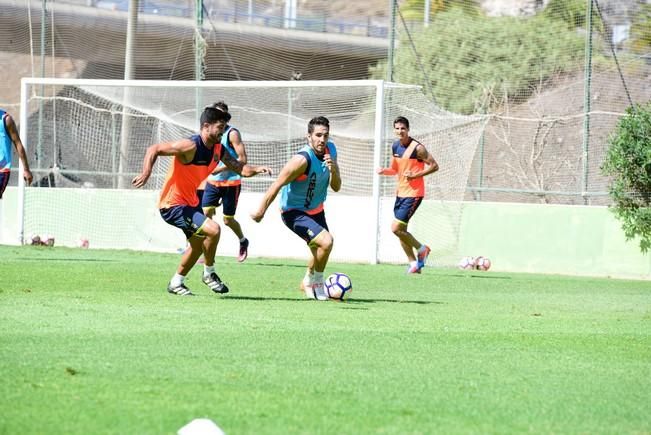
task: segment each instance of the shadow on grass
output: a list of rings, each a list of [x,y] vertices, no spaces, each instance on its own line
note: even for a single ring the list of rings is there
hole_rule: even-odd
[[[437,276],[442,276],[460,278],[474,278],[489,279],[512,280],[514,277],[506,276],[498,276],[490,274],[479,274],[471,273],[469,274],[461,272],[462,273],[437,273]]]
[[[383,302],[388,303],[401,303],[422,305],[435,304],[443,304],[443,302],[433,301],[404,300],[390,299],[351,299],[353,298],[342,301],[328,301],[333,302],[340,303],[344,306],[356,304],[362,304]],[[234,296],[226,295],[221,298],[224,300],[239,300],[262,301],[281,301],[302,302],[314,303],[315,301],[311,299],[305,298],[270,297],[248,296]]]
[[[89,258],[77,257],[55,258],[29,257],[20,258],[12,260],[14,261],[24,261],[55,262],[98,262],[109,263],[122,262],[122,260],[114,259],[107,259]]]
[[[306,267],[305,264],[293,264],[279,263],[257,262],[251,261],[247,261],[246,264],[249,265],[264,267],[281,267],[300,268],[304,269]]]

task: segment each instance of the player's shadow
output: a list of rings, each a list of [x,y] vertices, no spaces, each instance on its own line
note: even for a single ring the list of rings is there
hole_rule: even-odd
[[[491,279],[508,280],[512,280],[514,277],[506,276],[502,276],[490,274],[479,274],[471,273],[469,274],[461,272],[462,273],[438,273],[437,276],[443,276],[459,278],[472,278]]]
[[[302,264],[295,264],[275,263],[259,262],[247,261],[247,265],[257,266],[262,267],[282,267],[299,268],[304,269],[306,265]]]
[[[389,303],[414,304],[420,305],[437,304],[444,304],[444,302],[436,301],[407,300],[389,299],[349,298],[343,301],[333,301],[342,305],[355,304],[378,303],[382,302]],[[227,300],[231,299],[236,300],[263,301],[278,301],[301,302],[309,302],[313,304],[314,300],[307,298],[299,298],[277,297],[272,296],[268,297],[256,296],[246,296],[224,295],[222,299]]]
[[[72,262],[76,263],[81,262],[116,263],[122,260],[114,259],[86,258],[79,257],[55,258],[49,258],[27,257],[21,258],[15,260],[18,261],[25,261],[30,262],[34,261],[43,262]]]

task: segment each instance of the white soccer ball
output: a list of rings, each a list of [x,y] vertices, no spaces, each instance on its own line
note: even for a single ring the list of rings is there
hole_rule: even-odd
[[[352,282],[349,276],[343,273],[337,272],[328,276],[325,282],[325,287],[329,298],[337,300],[343,300],[346,295],[352,291]]]
[[[35,245],[37,246],[41,245],[41,238],[40,236],[35,234],[30,237],[31,245]]]
[[[478,270],[487,271],[491,266],[491,260],[486,257],[480,256],[476,258],[475,264],[475,268]]]
[[[88,249],[89,247],[89,240],[84,238],[80,238],[77,243],[77,245],[79,248]]]
[[[461,259],[458,264],[459,269],[466,270],[474,269],[476,264],[476,260],[474,257],[470,256],[466,256],[462,258]]]

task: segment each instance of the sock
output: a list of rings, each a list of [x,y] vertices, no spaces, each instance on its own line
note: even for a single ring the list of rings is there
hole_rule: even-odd
[[[208,266],[204,264],[204,276],[210,275],[210,274],[215,272],[215,268],[213,264],[213,266]]]
[[[316,283],[323,283],[324,279],[323,276],[323,272],[317,272],[315,271],[313,275],[313,282]]]
[[[421,253],[425,251],[426,247],[426,245],[422,244],[421,245],[418,249],[418,253]]]
[[[247,238],[243,236],[239,241],[241,242],[239,243],[243,243],[247,241]]]
[[[185,276],[175,273],[170,282],[171,287],[175,287],[179,286],[184,283],[185,277]]]

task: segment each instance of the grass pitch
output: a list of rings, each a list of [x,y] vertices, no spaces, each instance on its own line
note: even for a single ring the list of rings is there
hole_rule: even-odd
[[[213,294],[201,282],[198,266],[191,272],[188,286],[198,295],[192,299],[169,295],[164,290],[180,256],[137,252],[3,246],[0,255],[0,434],[172,434],[194,418],[211,418],[228,434],[305,434],[522,433],[651,433],[651,286],[649,282],[426,269],[421,276],[404,276],[403,266],[331,264],[327,272],[344,271],[352,277],[354,289],[347,303],[306,301],[296,289],[304,271],[303,262],[249,258],[243,265],[228,257],[217,258],[218,272],[232,290],[226,297]]]

